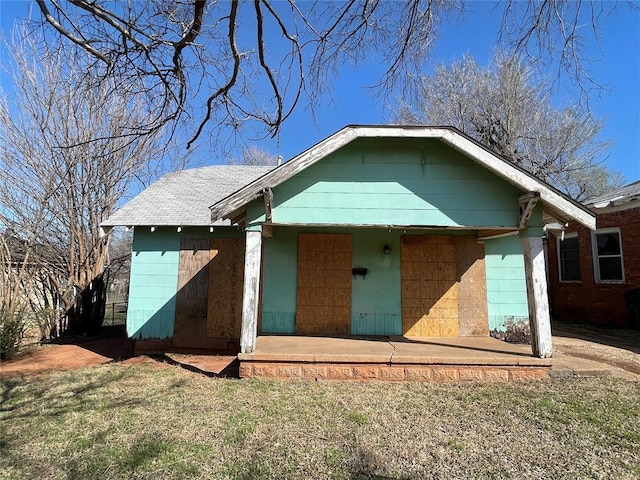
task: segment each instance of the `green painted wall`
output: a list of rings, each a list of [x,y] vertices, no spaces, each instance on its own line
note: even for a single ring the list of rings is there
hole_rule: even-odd
[[[210,233],[207,227],[198,228],[192,227],[185,227],[179,234],[174,227],[159,227],[152,233],[149,227],[135,227],[131,262],[130,285],[127,315],[127,333],[130,338],[155,339],[165,339],[173,336],[179,259],[180,237],[197,238],[228,237],[242,237],[243,233],[234,228],[217,226],[214,232]]]
[[[352,263],[354,267],[364,267],[368,269],[368,275],[364,278],[360,277],[352,278],[352,300],[351,331],[353,335],[402,335],[401,297],[400,244],[401,230],[371,229],[359,229],[353,231],[353,244]],[[391,255],[384,255],[383,250],[385,245],[389,245],[391,249]]]
[[[374,225],[491,226],[515,225],[517,221],[516,204],[520,191],[453,149],[435,139],[358,139],[274,188],[273,223],[355,224]],[[261,199],[250,205],[248,217],[252,223],[264,220],[264,206]]]
[[[278,227],[274,227],[273,238],[263,238],[263,247],[262,316],[262,333],[295,333],[295,323],[297,275],[298,229]]]
[[[522,244],[520,236],[510,236],[502,238],[485,241],[485,257],[489,330],[505,331],[510,322],[515,323],[528,322],[528,308]]]
[[[127,317],[127,333],[130,338],[163,339],[173,337],[180,238],[175,229],[159,228],[153,233],[146,227],[135,227],[131,261],[130,284]]]

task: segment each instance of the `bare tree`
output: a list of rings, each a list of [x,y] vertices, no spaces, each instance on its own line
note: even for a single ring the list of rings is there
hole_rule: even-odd
[[[201,135],[206,125],[240,130],[254,121],[264,134],[274,136],[304,96],[313,105],[330,83],[330,75],[338,72],[344,64],[357,64],[374,56],[383,58],[387,69],[377,86],[384,95],[411,86],[411,77],[421,71],[442,24],[456,20],[464,11],[464,3],[450,0],[365,0],[297,2],[293,0],[277,1],[150,0],[146,2],[86,0],[36,0],[44,23],[64,39],[88,52],[115,86],[134,85],[155,107],[153,121],[132,126],[132,132],[144,134],[183,117],[198,119],[190,144]],[[535,53],[530,58],[544,65],[558,65],[558,72],[567,72],[582,87],[589,78],[583,65],[584,45],[597,38],[598,25],[614,6],[603,0],[556,0],[523,2],[509,0],[496,3],[496,14],[503,16],[503,24],[498,40],[512,47],[517,54]]]
[[[70,321],[81,329],[100,323],[100,309],[93,309],[108,259],[108,237],[101,232],[100,224],[116,207],[123,196],[131,194],[140,183],[155,177],[157,170],[168,167],[164,162],[167,140],[159,135],[131,136],[129,125],[154,122],[142,99],[113,84],[112,78],[96,81],[87,56],[81,51],[74,55],[69,51],[45,51],[46,61],[40,64],[35,60],[37,48],[35,41],[27,42],[10,48],[13,69],[10,73],[13,81],[11,93],[3,91],[0,102],[0,227],[21,240],[30,265],[38,264],[45,271],[62,301]]]
[[[606,158],[610,143],[597,139],[603,124],[592,117],[583,104],[577,104],[562,108],[554,107],[547,81],[536,76],[531,68],[515,58],[498,53],[489,68],[482,68],[469,56],[449,66],[439,66],[433,75],[421,76],[415,97],[400,108],[397,118],[398,122],[454,126],[508,159],[577,199],[595,195],[621,182],[620,176],[607,170],[602,163]]]
[[[242,151],[242,158],[239,160],[232,158],[228,159],[228,164],[233,165],[263,166],[277,166],[280,160],[280,157],[256,146],[251,146],[247,147],[244,147]]]

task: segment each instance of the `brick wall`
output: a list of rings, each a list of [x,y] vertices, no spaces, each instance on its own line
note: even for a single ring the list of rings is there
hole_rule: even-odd
[[[597,214],[597,229],[619,227],[622,244],[623,261],[625,282],[621,284],[596,283],[595,279],[592,252],[591,231],[579,225],[571,224],[565,233],[577,232],[580,263],[581,281],[577,283],[565,283],[559,281],[558,262],[556,239],[553,235],[549,235],[548,247],[549,283],[550,304],[554,318],[602,324],[619,327],[628,326],[627,312],[624,294],[628,290],[640,287],[640,206],[623,211]]]

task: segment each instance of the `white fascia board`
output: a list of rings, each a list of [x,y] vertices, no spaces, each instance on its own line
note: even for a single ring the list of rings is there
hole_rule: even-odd
[[[214,220],[226,217],[231,213],[241,208],[248,203],[261,195],[265,187],[273,188],[285,181],[314,163],[327,156],[354,140],[357,136],[352,127],[346,127],[310,148],[253,182],[247,185],[233,194],[211,206],[211,219]]]
[[[578,222],[592,230],[596,228],[595,216],[585,207],[581,207],[563,195],[558,193],[542,182],[531,175],[513,166],[472,141],[450,130],[444,130],[442,140],[471,158],[508,182],[528,192],[539,192],[542,202],[563,213],[568,217]]]

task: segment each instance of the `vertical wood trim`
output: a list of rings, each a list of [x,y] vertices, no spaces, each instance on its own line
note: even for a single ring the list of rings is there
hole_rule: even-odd
[[[537,236],[522,238],[524,257],[525,275],[526,279],[532,352],[534,356],[542,358],[550,358],[552,354],[552,343],[550,317],[547,290],[546,272],[542,238]]]
[[[250,353],[254,350],[257,334],[257,327],[260,281],[261,250],[262,236],[261,231],[252,231],[246,230],[246,243],[244,269],[243,305],[242,312],[241,347],[241,353]]]

